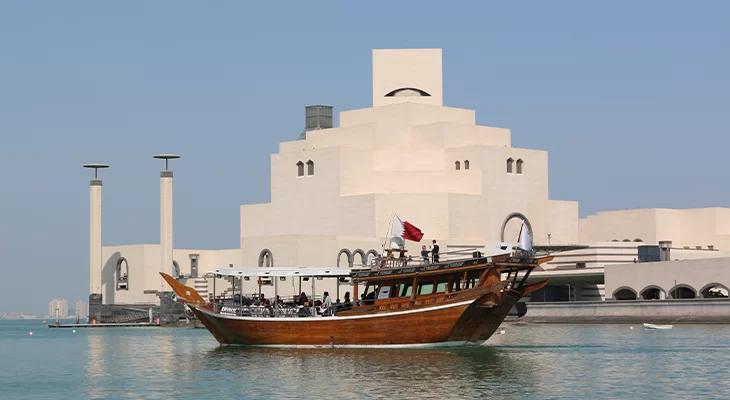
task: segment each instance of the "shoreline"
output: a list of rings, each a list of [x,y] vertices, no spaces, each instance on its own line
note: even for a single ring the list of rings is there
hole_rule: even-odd
[[[624,324],[657,323],[686,324],[730,324],[730,299],[722,298],[720,299],[692,299],[648,300],[569,302],[543,303],[527,303],[527,312],[520,320],[530,323],[591,324]]]

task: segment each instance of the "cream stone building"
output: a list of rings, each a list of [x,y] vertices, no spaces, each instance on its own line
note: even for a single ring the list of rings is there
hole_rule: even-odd
[[[437,240],[443,252],[472,247],[479,248],[494,242],[515,242],[522,219],[528,221],[535,244],[550,247],[583,244],[583,248],[562,253],[540,273],[546,275],[570,271],[573,282],[583,282],[592,296],[602,296],[602,268],[607,264],[631,262],[645,246],[658,246],[659,241],[672,241],[671,247],[683,250],[682,258],[717,257],[730,246],[730,208],[687,210],[648,209],[602,212],[580,220],[577,202],[548,198],[548,158],[547,151],[512,147],[510,129],[476,125],[476,111],[445,106],[442,82],[442,51],[438,49],[411,49],[403,50],[374,50],[372,64],[373,107],[341,112],[339,127],[331,127],[331,106],[307,107],[307,127],[298,140],[280,143],[278,153],[271,155],[271,202],[240,206],[240,248],[227,250],[172,249],[174,266],[162,266],[163,251],[159,245],[103,246],[101,284],[104,304],[156,303],[161,287],[158,271],[173,271],[204,294],[213,292],[212,279],[205,274],[221,267],[347,267],[368,264],[382,251],[394,213],[420,228],[426,235],[421,243],[407,242],[408,254],[418,255],[421,245]],[[242,282],[244,294],[260,290],[255,279]],[[586,270],[601,279],[580,279]],[[262,291],[271,296],[273,288],[266,281]]]

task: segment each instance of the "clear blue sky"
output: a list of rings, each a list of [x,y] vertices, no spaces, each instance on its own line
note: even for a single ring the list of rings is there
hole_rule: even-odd
[[[450,3],[417,1],[326,2],[306,1],[276,2],[39,2],[1,2],[0,7],[0,251],[0,311],[45,312],[48,300],[60,295],[72,303],[88,297],[88,183],[92,173],[81,168],[83,163],[102,162],[112,166],[104,172],[104,244],[159,243],[159,162],[150,157],[157,152],[175,152],[184,157],[171,165],[175,173],[175,246],[182,248],[238,248],[239,205],[269,201],[269,158],[281,141],[294,140],[303,128],[303,106],[315,103],[333,104],[337,112],[371,105],[371,48],[443,47],[445,104],[477,110],[478,124],[512,128],[514,146],[550,151],[550,197],[580,201],[581,216],[602,210],[647,207],[683,207],[730,206],[726,162],[730,130],[730,1],[619,1],[607,2],[563,1]]]

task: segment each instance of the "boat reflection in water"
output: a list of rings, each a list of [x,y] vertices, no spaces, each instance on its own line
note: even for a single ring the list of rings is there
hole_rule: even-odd
[[[235,375],[244,377],[246,398],[316,398],[326,393],[340,399],[384,398],[411,399],[436,398],[442,399],[461,398],[519,398],[538,384],[535,365],[512,350],[488,347],[439,349],[359,349],[355,351],[347,349],[303,349],[255,348],[232,346],[220,346],[198,355],[200,364],[196,364],[197,369],[184,373],[215,377]],[[272,376],[276,377],[276,389],[259,383],[272,381]],[[223,392],[230,393],[240,390],[240,386],[236,389],[220,387]]]
[[[377,267],[359,270],[314,268],[220,269],[215,271],[217,278],[239,278],[264,276],[277,280],[281,277],[299,277],[317,279],[352,279],[354,299],[361,299],[342,308],[330,307],[326,304],[286,304],[276,301],[257,306],[244,304],[242,296],[238,302],[207,302],[191,287],[185,286],[169,275],[161,274],[175,292],[177,301],[186,305],[222,345],[238,345],[292,347],[452,347],[482,343],[493,335],[512,307],[520,298],[545,286],[548,280],[527,285],[526,280],[532,270],[553,257],[534,258],[523,252],[516,257],[508,248],[497,254],[484,255],[479,251],[433,264],[410,265],[403,249],[388,250]]]

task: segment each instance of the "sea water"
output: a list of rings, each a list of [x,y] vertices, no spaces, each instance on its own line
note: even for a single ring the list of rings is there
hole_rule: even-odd
[[[505,332],[492,337],[485,346],[450,349],[265,349],[219,346],[207,330],[188,328],[122,328],[68,329],[49,329],[40,320],[0,321],[0,399],[284,399],[437,398],[579,399],[648,398],[730,398],[730,325],[677,325],[671,330],[645,330],[641,326],[619,325],[504,325]]]

